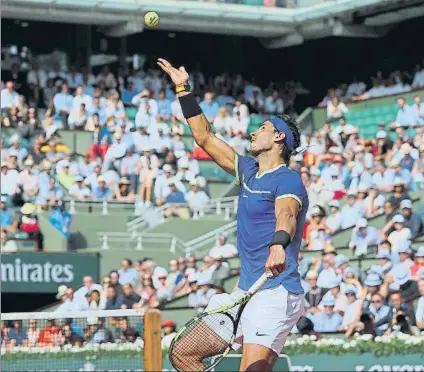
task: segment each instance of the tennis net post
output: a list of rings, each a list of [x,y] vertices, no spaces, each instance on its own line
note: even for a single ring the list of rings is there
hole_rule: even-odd
[[[144,366],[146,372],[153,372],[162,371],[162,362],[161,331],[161,314],[159,310],[155,309],[150,309],[145,312],[144,318]]]

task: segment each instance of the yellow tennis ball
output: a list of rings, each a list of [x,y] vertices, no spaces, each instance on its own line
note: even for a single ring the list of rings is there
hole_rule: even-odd
[[[144,21],[146,25],[150,27],[154,27],[158,25],[159,23],[160,18],[158,14],[156,12],[152,11],[148,12],[144,15]]]

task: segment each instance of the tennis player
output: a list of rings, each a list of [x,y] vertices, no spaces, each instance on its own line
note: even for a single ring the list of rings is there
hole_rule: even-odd
[[[300,146],[300,134],[295,121],[286,115],[266,120],[257,131],[251,133],[251,154],[257,159],[237,155],[232,148],[214,135],[207,119],[200,108],[188,83],[189,76],[184,67],[174,68],[167,60],[159,59],[158,64],[171,78],[176,87],[176,91],[184,116],[187,120],[196,143],[208,153],[220,167],[236,177],[236,181],[240,186],[239,208],[237,218],[237,236],[241,270],[238,289],[230,294],[220,294],[212,297],[206,310],[214,309],[233,302],[257,280],[266,270],[272,272],[274,276],[247,304],[241,316],[236,339],[238,347],[243,346],[240,371],[271,371],[281,351],[292,328],[304,311],[304,297],[297,266],[299,252],[308,204],[308,196],[299,174],[287,166],[291,157]],[[201,364],[186,370],[203,370]],[[210,342],[215,342],[211,337]]]

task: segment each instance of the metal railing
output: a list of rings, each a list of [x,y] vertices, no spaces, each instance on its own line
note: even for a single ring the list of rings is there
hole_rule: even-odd
[[[142,211],[140,216],[127,223],[127,231],[135,237],[140,230],[150,227],[153,227],[165,221],[165,212],[171,205],[172,204],[166,204],[164,205],[153,209],[146,209]],[[201,210],[193,215],[193,219],[197,219],[204,216],[206,214],[213,214],[220,215],[224,214],[224,220],[229,221],[233,215],[237,214],[238,204],[238,197],[224,197],[222,198],[212,199],[203,210]],[[181,207],[189,207],[188,203],[173,204]]]
[[[69,212],[74,215],[84,213],[92,214],[109,215],[109,214],[116,215],[123,214],[128,215],[128,213],[124,213],[124,211],[131,211],[131,214],[138,216],[143,213],[143,208],[140,202],[136,201],[129,202],[119,201],[105,201],[107,200],[100,201],[94,200],[80,201],[72,199],[65,199],[65,201],[69,206]]]
[[[105,250],[110,249],[110,243],[119,243],[120,247],[134,249],[140,251],[144,250],[146,246],[158,246],[162,247],[154,249],[168,249],[173,254],[177,253],[177,250],[187,257],[193,254],[198,250],[216,241],[217,237],[220,233],[233,234],[237,229],[237,221],[233,221],[227,224],[205,234],[189,241],[185,242],[181,239],[173,234],[167,233],[154,233],[148,232],[132,234],[124,233],[115,233],[99,232],[98,235],[99,239],[102,243],[102,249]]]

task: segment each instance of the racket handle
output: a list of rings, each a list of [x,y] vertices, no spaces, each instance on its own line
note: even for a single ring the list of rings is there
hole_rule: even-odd
[[[264,272],[266,273],[262,274],[260,278],[249,288],[248,293],[252,295],[253,295],[259,291],[265,284],[269,279],[273,278],[273,274],[270,272]]]

